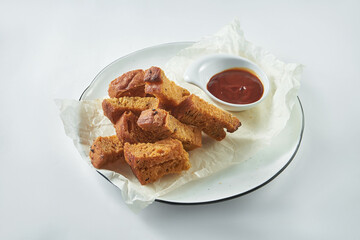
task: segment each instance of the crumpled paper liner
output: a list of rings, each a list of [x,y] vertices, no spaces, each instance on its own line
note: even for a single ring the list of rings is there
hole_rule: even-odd
[[[100,170],[112,183],[121,189],[123,199],[129,207],[135,211],[145,208],[157,198],[183,185],[199,178],[203,178],[228,167],[234,164],[238,164],[254,155],[260,149],[268,145],[274,137],[278,135],[285,127],[297,97],[302,69],[302,65],[292,63],[288,64],[281,61],[267,51],[246,40],[237,19],[212,36],[207,37],[187,48],[182,50],[168,62],[164,69],[168,78],[211,103],[215,104],[201,89],[184,81],[182,76],[187,68],[192,62],[205,55],[217,53],[226,53],[244,57],[256,63],[267,75],[270,81],[271,89],[266,100],[256,107],[246,111],[234,113],[242,122],[242,126],[234,133],[227,133],[227,137],[221,143],[203,135],[203,147],[189,152],[192,167],[187,171],[179,175],[169,175],[162,178],[157,182],[143,186],[138,181],[129,167],[124,165],[121,170],[121,174],[105,170]],[[56,100],[64,126],[66,134],[71,138],[82,157],[92,167],[89,157],[89,149],[94,139],[99,136],[109,136],[115,134],[113,125],[103,114],[101,106],[102,99],[81,101],[71,100]]]

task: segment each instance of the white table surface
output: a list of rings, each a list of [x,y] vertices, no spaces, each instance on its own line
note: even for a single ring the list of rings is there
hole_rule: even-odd
[[[0,112],[0,239],[360,239],[360,147],[359,143],[360,93],[360,1],[300,1],[293,3],[285,1],[62,1],[1,1],[0,2]],[[136,215],[123,202],[120,191],[86,165],[65,133],[53,99],[58,98],[77,99],[99,71],[115,59],[139,49],[163,43],[182,41],[197,41],[202,37],[216,32],[235,18],[240,20],[247,39],[267,49],[284,61],[303,63],[305,67],[299,96],[304,108],[306,125],[302,144],[295,159],[276,179],[260,189],[242,197],[215,204],[191,206],[177,206],[156,202]]]

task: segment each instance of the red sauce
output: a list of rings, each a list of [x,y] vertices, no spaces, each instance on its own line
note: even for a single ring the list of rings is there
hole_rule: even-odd
[[[261,82],[257,76],[253,74],[251,70],[243,68],[232,68],[216,74],[208,81],[207,88],[209,92],[219,99],[229,103],[240,104],[246,104],[255,102],[261,98],[263,94],[263,86]]]

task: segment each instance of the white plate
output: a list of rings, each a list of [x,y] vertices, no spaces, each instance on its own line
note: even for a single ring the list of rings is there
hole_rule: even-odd
[[[261,187],[269,182],[282,172],[295,156],[301,142],[304,126],[304,115],[300,100],[295,105],[292,112],[291,117],[286,127],[280,135],[276,137],[272,144],[259,152],[251,158],[233,167],[227,169],[204,179],[191,182],[157,199],[157,201],[178,204],[196,204],[209,203],[229,199],[243,195]],[[125,72],[136,69],[146,69],[152,66],[157,66],[162,67],[180,50],[191,45],[191,42],[180,42],[160,45],[143,49],[132,53],[117,60],[110,64],[101,71],[81,96],[79,100],[90,100],[104,97],[107,93],[109,83],[114,79]]]

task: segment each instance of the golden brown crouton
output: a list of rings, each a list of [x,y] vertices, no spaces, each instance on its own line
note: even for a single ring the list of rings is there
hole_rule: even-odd
[[[136,143],[155,142],[161,140],[170,136],[170,133],[166,134],[158,131],[147,131],[138,126],[137,122],[138,118],[136,115],[131,112],[125,112],[121,117],[116,123],[114,126],[119,140],[123,142]]]
[[[189,155],[183,148],[181,142],[175,139],[166,139],[153,143],[143,143],[133,144],[125,143],[124,148],[124,153],[126,161],[141,184],[143,185],[154,182],[166,174],[179,173],[190,168]]]
[[[166,111],[162,109],[149,109],[142,112],[137,122],[138,125],[143,129],[147,131],[156,132],[165,136],[180,140],[184,147],[184,149],[189,151],[202,146],[201,137],[202,137],[200,129],[196,127],[184,124],[171,115]]]
[[[198,127],[203,130],[206,134],[215,139],[219,141],[225,138],[226,134],[223,128],[226,128],[228,132],[233,132],[237,130],[241,125],[240,121],[236,117],[229,113],[213,105],[208,103],[194,94],[192,94],[183,101],[180,105],[173,109],[172,115],[182,122],[186,124],[191,124]]]
[[[139,70],[135,70],[127,72],[112,81],[109,85],[108,93],[111,98],[118,98],[124,96],[130,96],[135,97],[133,96],[145,97],[145,92],[144,71],[141,69],[137,69]]]
[[[117,171],[117,169],[122,162],[124,162],[124,154],[123,143],[115,136],[111,136],[107,137],[100,137],[96,138],[91,147],[89,154],[93,166],[98,169],[105,169],[115,171]]]
[[[190,94],[189,91],[177,85],[172,81],[167,78],[163,70],[157,67],[151,67],[145,71],[145,75],[144,79],[145,83],[145,92],[152,95],[156,96],[159,100],[161,105],[162,106],[167,109],[171,109],[171,108],[180,104],[184,98]]]
[[[104,115],[108,117],[111,122],[115,124],[117,121],[125,111],[130,111],[134,113],[136,115],[140,115],[140,113],[144,110],[151,108],[157,108],[159,105],[159,100],[153,97],[119,97],[121,98],[116,98],[104,99],[102,103],[102,107],[103,109]]]

